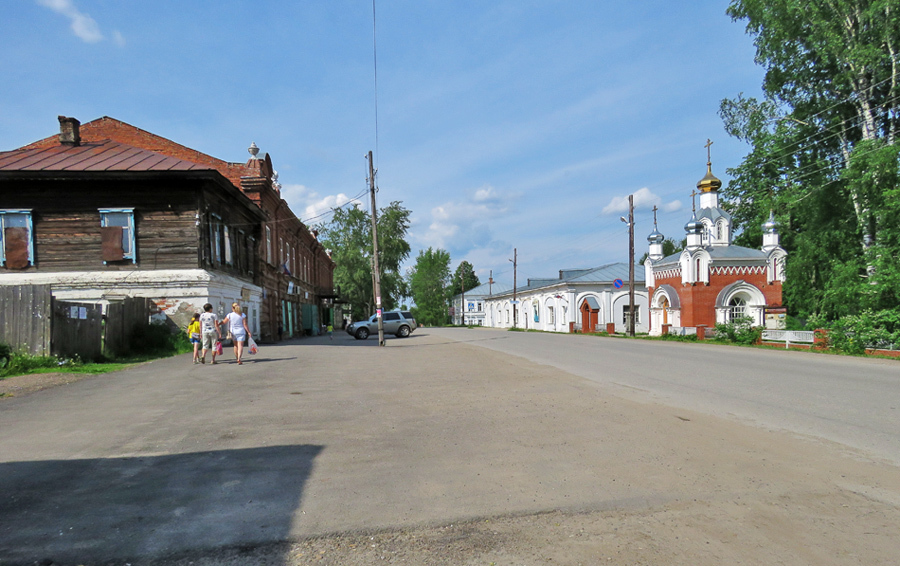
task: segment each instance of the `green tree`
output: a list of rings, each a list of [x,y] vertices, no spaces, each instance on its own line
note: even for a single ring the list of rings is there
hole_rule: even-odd
[[[321,243],[331,251],[335,265],[334,282],[341,290],[341,297],[350,304],[352,316],[358,320],[373,314],[375,306],[373,281],[371,216],[360,207],[336,208],[330,222],[318,226]],[[410,211],[396,201],[378,211],[378,226],[379,265],[381,273],[381,283],[382,307],[388,310],[396,308],[401,298],[407,295],[406,283],[400,272],[401,263],[409,256],[410,247],[405,238],[409,227]]]
[[[667,238],[662,242],[663,246],[663,258],[681,252],[686,246],[686,238],[680,242],[676,242],[673,238]],[[636,263],[642,266],[649,255],[649,251],[644,253]]]
[[[443,249],[434,250],[430,247],[426,250],[420,251],[417,257],[415,266],[410,272],[408,278],[408,285],[412,297],[416,305],[414,313],[419,323],[431,325],[444,325],[448,319],[448,306],[446,290],[450,279],[450,255]]]
[[[450,281],[450,285],[448,289],[448,297],[452,297],[461,293],[479,286],[481,282],[475,273],[474,268],[468,261],[462,261],[455,271],[453,276]]]
[[[900,72],[897,48],[900,43],[900,7],[892,0],[836,0],[811,2],[798,0],[733,0],[727,11],[733,19],[746,21],[748,33],[754,36],[758,63],[765,67],[764,100],[742,97],[723,101],[719,110],[729,134],[748,142],[752,149],[739,167],[727,171],[734,178],[721,194],[739,232],[736,243],[757,247],[762,237],[759,228],[773,210],[781,228],[782,244],[789,252],[784,300],[793,313],[804,315],[819,313],[833,319],[868,308],[897,308],[896,259],[898,254],[896,216],[892,214],[898,185],[897,133],[900,128]]]

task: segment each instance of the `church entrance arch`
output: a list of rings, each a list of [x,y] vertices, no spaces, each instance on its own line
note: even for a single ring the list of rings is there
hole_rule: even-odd
[[[600,305],[596,298],[592,296],[587,296],[582,302],[579,309],[581,314],[582,333],[591,333],[596,331],[599,324],[599,317]]]
[[[723,288],[718,295],[716,302],[717,322],[724,323],[732,323],[744,317],[749,317],[753,326],[762,326],[764,322],[764,310],[766,303],[763,293],[755,286],[742,280],[740,280]]]

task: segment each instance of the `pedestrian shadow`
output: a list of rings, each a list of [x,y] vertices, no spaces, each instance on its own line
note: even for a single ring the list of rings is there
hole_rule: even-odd
[[[5,566],[51,560],[56,564],[86,564],[144,562],[202,550],[254,546],[287,540],[315,459],[324,447],[316,445],[297,445],[214,451],[158,456],[0,463],[0,563]]]

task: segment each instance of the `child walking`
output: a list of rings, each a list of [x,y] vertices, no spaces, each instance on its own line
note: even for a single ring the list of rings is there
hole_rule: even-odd
[[[201,343],[201,335],[200,314],[195,312],[188,327],[187,332],[190,341],[193,345],[193,364],[199,364],[199,351]]]

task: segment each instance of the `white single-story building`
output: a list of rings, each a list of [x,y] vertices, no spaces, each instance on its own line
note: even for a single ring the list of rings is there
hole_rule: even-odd
[[[508,291],[512,287],[493,283],[486,283],[451,298],[451,306],[453,314],[451,318],[452,323],[458,325],[464,325],[481,326],[485,325],[485,307],[487,299],[493,294]]]
[[[484,326],[503,328],[514,327],[556,332],[593,332],[606,331],[609,323],[613,323],[616,332],[626,332],[629,307],[629,294],[628,290],[629,272],[628,263],[613,263],[594,268],[560,270],[558,278],[538,279],[529,279],[526,286],[501,292],[495,292],[484,300]],[[635,331],[642,334],[648,332],[648,297],[644,284],[644,267],[636,264],[634,268],[635,278]]]

